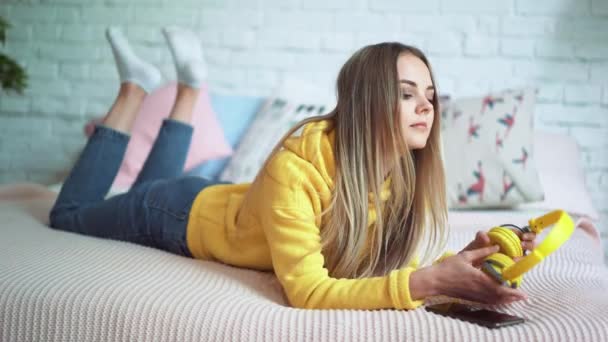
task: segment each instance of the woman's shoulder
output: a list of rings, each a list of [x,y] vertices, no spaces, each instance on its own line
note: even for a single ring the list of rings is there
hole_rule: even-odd
[[[335,171],[335,163],[333,149],[333,124],[327,120],[310,122],[304,126],[301,135],[288,138],[284,142],[282,147],[272,158],[267,165],[266,172],[274,178],[285,179],[289,182],[311,180],[315,181],[320,178],[324,183],[333,183],[333,178]]]

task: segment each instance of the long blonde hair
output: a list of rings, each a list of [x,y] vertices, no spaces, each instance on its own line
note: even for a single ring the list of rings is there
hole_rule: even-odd
[[[421,264],[427,263],[437,256],[444,247],[447,239],[447,209],[444,171],[440,147],[440,121],[438,96],[436,91],[432,102],[435,114],[429,138],[424,148],[410,151],[403,137],[400,121],[400,89],[397,68],[397,59],[404,54],[414,55],[424,62],[428,68],[434,86],[435,82],[429,62],[419,49],[395,42],[366,46],[354,53],[340,70],[337,81],[337,105],[330,113],[302,120],[286,133],[267,158],[260,172],[280,149],[284,141],[300,128],[313,121],[330,120],[335,131],[335,144],[333,148],[336,164],[335,185],[330,204],[320,215],[330,214],[323,221],[321,229],[322,253],[331,276],[338,278],[357,278],[386,275],[391,271],[408,265],[421,249],[425,251]],[[369,193],[373,194],[371,204],[378,214],[374,225],[368,227]],[[380,194],[386,176],[390,179],[390,197],[383,203]],[[420,246],[423,241],[427,242],[426,246]]]

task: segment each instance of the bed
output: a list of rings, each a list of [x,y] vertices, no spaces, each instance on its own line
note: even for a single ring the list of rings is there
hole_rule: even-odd
[[[524,317],[526,324],[493,330],[429,313],[422,308],[410,311],[388,310],[367,311],[295,309],[289,306],[278,282],[272,273],[240,269],[221,264],[191,259],[128,243],[94,238],[47,228],[47,216],[56,194],[41,186],[8,185],[0,189],[0,341],[7,341],[358,341],[608,341],[608,270],[605,265],[596,222],[575,216],[576,228],[569,241],[525,276],[522,288],[529,296],[528,301],[490,308]],[[454,250],[461,248],[472,238],[477,230],[508,222],[523,225],[533,216],[541,213],[537,209],[516,210],[485,210],[451,211],[449,218],[451,233],[448,248]],[[438,302],[442,298],[430,298],[426,304]]]

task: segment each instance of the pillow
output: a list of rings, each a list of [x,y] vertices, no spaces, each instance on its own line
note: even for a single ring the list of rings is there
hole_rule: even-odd
[[[219,94],[211,92],[211,105],[216,113],[224,134],[232,149],[236,150],[239,143],[244,134],[263,104],[265,99],[263,97],[232,95]],[[230,161],[230,156],[206,161],[189,171],[187,175],[204,177],[215,181],[219,180],[221,173]]]
[[[336,99],[315,86],[295,80],[285,80],[275,92],[275,94],[267,99],[243,137],[227,166],[220,175],[220,180],[238,183],[251,182],[274,147],[293,125],[306,118],[325,114],[334,108]]]
[[[535,135],[535,157],[541,184],[545,192],[544,201],[522,204],[517,208],[526,209],[552,210],[562,209],[573,215],[586,216],[595,220],[599,220],[599,214],[594,205],[585,183],[585,175],[581,165],[581,158],[577,143],[573,137],[562,134],[538,131]]]
[[[143,165],[162,124],[163,119],[168,117],[172,108],[177,92],[177,85],[174,81],[148,94],[144,100],[134,123],[130,140],[124,158],[112,187],[123,189],[131,187]],[[233,152],[225,137],[211,105],[207,85],[202,85],[198,99],[193,110],[192,125],[194,129],[191,144],[185,164],[184,170],[187,171],[207,160],[229,156]],[[85,132],[92,133],[94,125],[94,121],[85,126]]]
[[[446,101],[442,107],[442,138],[446,171],[447,194],[450,208],[470,208],[511,207],[518,204],[542,200],[544,195],[543,188],[540,183],[535,161],[534,149],[533,112],[536,99],[536,90],[531,88],[516,90],[508,90],[479,97],[470,97]]]

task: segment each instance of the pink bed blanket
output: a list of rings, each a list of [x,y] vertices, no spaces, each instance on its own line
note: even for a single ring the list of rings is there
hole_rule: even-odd
[[[345,310],[310,310],[294,309],[288,305],[274,274],[241,269],[215,263],[199,261],[132,244],[83,236],[49,229],[44,222],[50,203],[46,201],[22,200],[0,201],[0,340],[5,341],[219,341],[413,341],[608,341],[608,274],[595,228],[580,220],[570,240],[543,262],[526,274],[522,286],[530,299],[507,306],[497,306],[493,309],[525,317],[525,324],[493,330],[433,314],[421,309],[410,311],[388,310],[367,311]],[[448,249],[458,250],[472,239],[476,231],[504,223],[525,225],[532,213],[511,211],[466,211],[450,213],[451,234]]]

